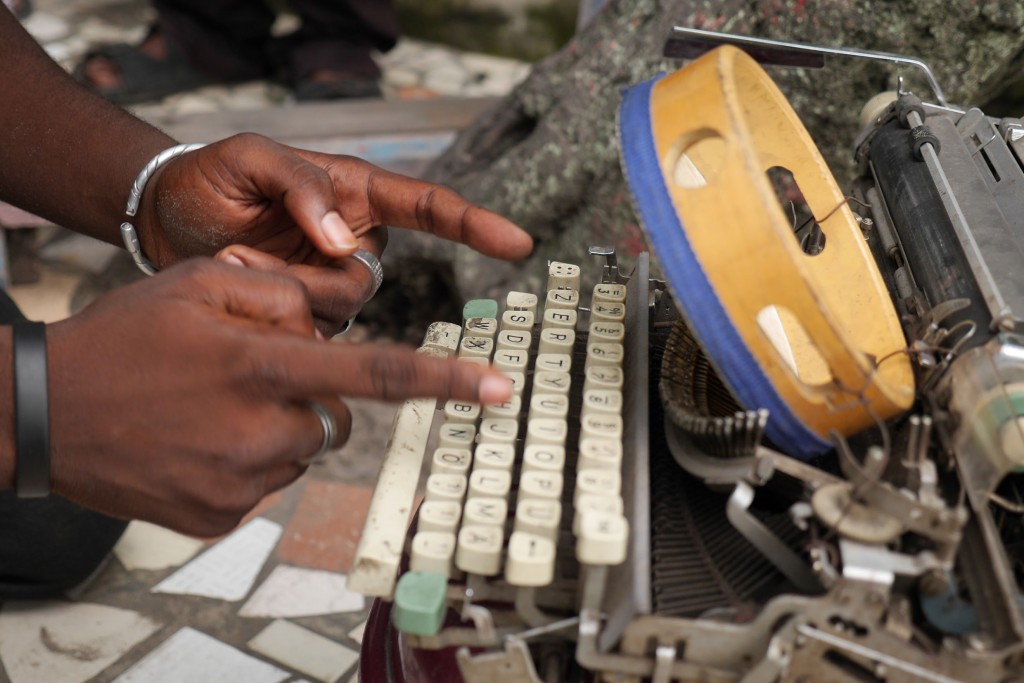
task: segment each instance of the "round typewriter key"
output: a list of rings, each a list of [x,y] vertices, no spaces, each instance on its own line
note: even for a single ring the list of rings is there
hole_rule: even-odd
[[[516,505],[514,530],[537,534],[557,542],[562,510],[561,504],[558,500],[542,499],[527,499],[519,501]]]
[[[578,318],[578,314],[576,310],[564,309],[545,309],[543,316],[542,326],[544,329],[553,328],[570,329],[574,330],[577,324]]]
[[[621,284],[601,283],[594,286],[592,298],[593,302],[620,304],[625,303],[627,289],[625,285]]]
[[[431,462],[431,473],[443,473],[465,475],[468,473],[472,460],[472,455],[470,449],[462,448],[441,447],[434,450]]]
[[[459,502],[453,501],[433,500],[435,501],[424,501],[419,508],[417,519],[417,529],[421,531],[456,532],[462,513],[462,507]]]
[[[541,499],[556,500],[560,498],[564,482],[562,474],[555,472],[534,470],[522,473],[519,482],[518,497],[520,502],[527,499]]]
[[[511,483],[511,474],[508,470],[488,469],[479,469],[472,472],[469,478],[468,493],[469,497],[487,497],[504,498],[509,494]]]
[[[507,443],[481,443],[476,447],[473,466],[474,470],[485,469],[511,470],[515,460],[515,448],[513,444]]]
[[[444,418],[446,422],[453,423],[461,423],[474,424],[480,415],[481,409],[479,403],[472,403],[453,399],[446,402],[444,409]]]
[[[425,489],[425,500],[461,501],[465,494],[467,486],[466,476],[454,474],[439,473],[429,475]]]
[[[522,468],[524,472],[535,470],[561,472],[565,465],[565,448],[558,445],[535,444],[525,446]]]
[[[477,357],[489,359],[493,352],[494,348],[494,339],[482,336],[466,336],[460,341],[459,348],[459,358],[472,357]]]
[[[490,497],[478,496],[468,498],[464,506],[463,523],[469,525],[488,525],[504,527],[508,514],[508,505],[505,499],[498,497]]]
[[[555,555],[555,545],[551,539],[542,536],[515,530],[510,537],[505,572],[505,578],[508,583],[515,586],[545,586],[551,583],[554,575]]]
[[[532,343],[532,336],[531,332],[523,330],[502,330],[497,337],[497,350],[528,351]]]
[[[581,277],[581,268],[577,265],[554,261],[549,264],[549,270],[547,286],[547,290],[578,290],[580,285]]]
[[[431,572],[448,576],[450,571],[451,563],[455,548],[456,538],[454,533],[446,532],[420,531],[414,537],[411,544],[410,563],[410,570],[414,572]]]
[[[624,374],[622,368],[617,366],[592,365],[585,368],[584,392],[593,389],[604,389],[621,391],[624,383]]]
[[[502,314],[501,323],[501,329],[506,330],[520,330],[531,331],[533,327],[535,319],[534,313],[529,311],[521,311],[507,310]]]
[[[491,525],[464,525],[459,532],[455,556],[455,565],[464,572],[486,576],[495,576],[500,570],[504,536],[502,528]]]
[[[598,321],[590,323],[588,342],[607,343],[623,343],[625,335],[625,327],[623,323]]]
[[[528,311],[536,315],[538,304],[538,298],[536,294],[523,292],[510,291],[506,297],[506,310]]]
[[[613,515],[622,515],[624,508],[623,499],[619,496],[608,496],[591,493],[586,493],[579,496],[574,506],[574,515],[572,529],[574,534],[579,535],[580,531],[580,524],[583,514],[588,511],[595,511]]]

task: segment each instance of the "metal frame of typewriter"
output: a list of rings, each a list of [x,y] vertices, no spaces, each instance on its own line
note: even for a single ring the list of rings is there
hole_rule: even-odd
[[[783,588],[761,599],[746,617],[735,609],[686,616],[660,614],[652,585],[651,466],[660,412],[649,401],[649,339],[677,317],[663,284],[650,279],[645,254],[629,281],[627,360],[632,378],[625,392],[623,499],[631,526],[627,561],[618,567],[585,567],[577,591],[467,585],[449,585],[449,603],[461,605],[461,622],[432,637],[390,635],[389,647],[438,651],[452,646],[464,681],[548,681],[542,662],[552,653],[575,660],[578,680],[635,681],[862,682],[1024,681],[1024,551],[1024,439],[1020,438],[1024,399],[1024,125],[1019,119],[992,120],[975,109],[964,112],[948,105],[929,70],[925,71],[939,105],[926,104],[905,92],[878,113],[854,144],[862,170],[853,192],[860,206],[862,228],[903,321],[920,396],[913,410],[871,434],[835,439],[835,456],[820,468],[757,444],[746,457],[723,460],[709,454],[666,419],[663,450],[692,478],[713,489],[728,491],[722,513],[745,542],[747,552],[772,565]],[[721,42],[737,43],[771,63],[820,67],[826,54],[875,58],[928,70],[921,62],[893,55],[828,49],[677,29],[665,55],[690,57]],[[799,535],[797,544],[780,533],[762,510],[774,508]],[[608,281],[626,281],[610,260],[604,273]],[[822,521],[822,505],[841,512],[832,522]]]

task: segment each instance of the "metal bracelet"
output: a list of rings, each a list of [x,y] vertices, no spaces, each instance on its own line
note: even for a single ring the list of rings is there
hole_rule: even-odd
[[[125,214],[130,218],[134,217],[137,213],[143,192],[150,178],[161,166],[178,157],[195,150],[202,148],[205,144],[197,143],[176,145],[161,152],[157,155],[144,167],[135,180],[131,188]],[[127,250],[140,270],[150,276],[156,273],[157,269],[143,254],[134,226],[131,222],[127,221],[120,225],[122,239]]]

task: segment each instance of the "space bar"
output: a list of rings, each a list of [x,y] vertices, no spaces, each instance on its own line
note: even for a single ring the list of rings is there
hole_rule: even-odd
[[[393,593],[410,515],[413,507],[419,476],[436,405],[436,398],[406,400],[395,418],[390,440],[387,445],[380,474],[369,508],[366,522],[347,581],[348,589],[367,596],[389,598]]]

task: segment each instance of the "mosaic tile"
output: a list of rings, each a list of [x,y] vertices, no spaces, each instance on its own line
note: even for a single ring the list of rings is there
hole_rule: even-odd
[[[365,598],[346,589],[347,576],[340,574],[281,565],[275,568],[240,610],[239,615],[245,617],[297,617],[359,611],[365,607]]]
[[[350,567],[364,522],[372,493],[372,489],[322,481],[310,480],[292,518],[285,531],[278,549],[278,555],[282,562],[303,567],[345,573]]]
[[[291,674],[247,654],[195,629],[187,627],[177,632],[116,679],[113,683],[196,683],[202,681],[215,681],[219,683],[283,683]]]
[[[326,683],[332,683],[349,670],[358,660],[358,653],[314,632],[284,620],[275,620],[248,643],[249,648],[317,680]]]
[[[132,521],[114,548],[114,554],[126,569],[158,570],[179,566],[191,559],[203,546],[204,542],[146,522]]]
[[[239,601],[247,595],[260,571],[281,535],[281,526],[263,518],[256,518],[226,537],[194,560],[166,578],[154,588],[152,592],[197,595],[229,601]]]
[[[0,659],[12,683],[36,683],[43,682],[80,683],[91,679],[119,659],[134,646],[147,638],[160,628],[160,624],[134,611],[87,603],[46,602],[42,603],[7,603],[0,613]]]

